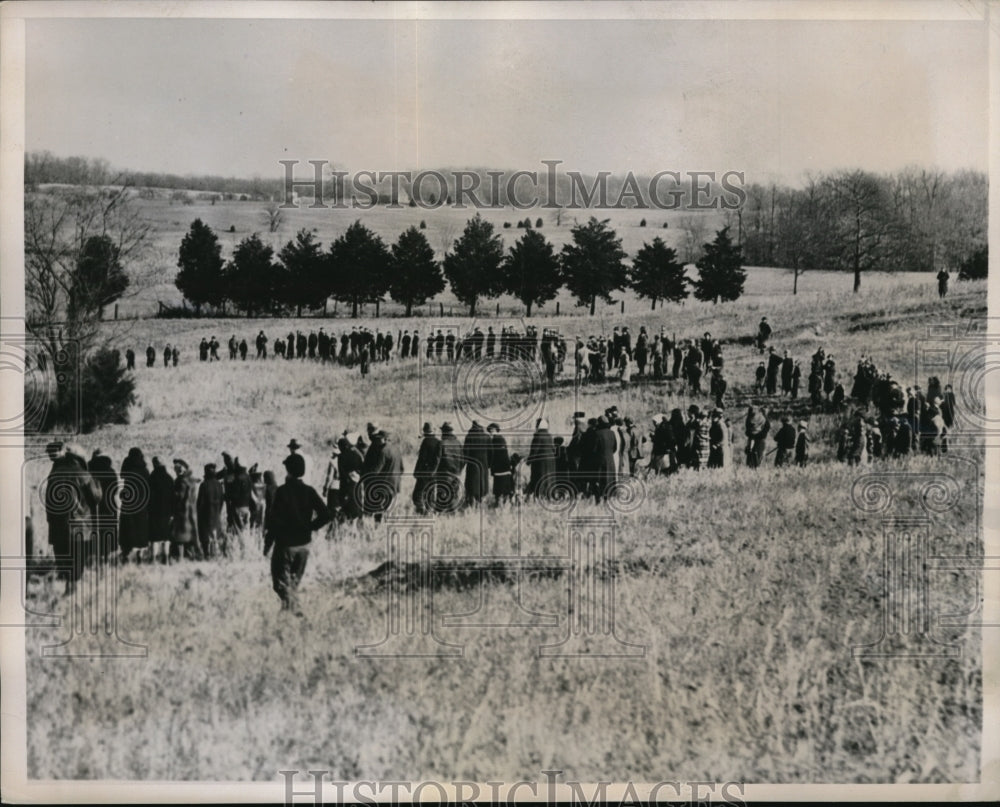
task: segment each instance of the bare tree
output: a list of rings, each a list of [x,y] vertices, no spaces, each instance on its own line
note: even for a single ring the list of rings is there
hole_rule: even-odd
[[[685,263],[695,263],[701,255],[703,246],[706,241],[709,233],[709,228],[705,219],[702,215],[688,214],[678,219],[678,224],[684,231],[683,245],[685,254]]]
[[[278,231],[284,219],[284,214],[282,209],[277,201],[272,201],[266,204],[262,212],[262,218],[270,233],[274,233]]]
[[[142,220],[132,201],[128,185],[124,183],[120,187],[107,189],[77,188],[70,191],[44,195],[28,194],[25,199],[25,271],[26,327],[54,360],[71,343],[77,355],[84,356],[97,346],[100,330],[102,295],[89,288],[81,295],[80,264],[87,242],[94,238],[107,239],[124,265],[139,258],[146,247],[151,227]]]

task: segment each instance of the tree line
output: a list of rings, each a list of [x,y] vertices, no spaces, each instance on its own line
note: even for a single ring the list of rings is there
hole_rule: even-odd
[[[655,308],[660,301],[681,302],[692,293],[700,300],[735,300],[742,294],[745,278],[742,255],[726,227],[718,232],[697,264],[698,278],[690,281],[675,250],[656,237],[637,251],[629,265],[621,239],[606,221],[593,217],[571,229],[572,240],[558,252],[539,230],[528,228],[508,250],[492,224],[476,214],[439,262],[423,231],[413,226],[403,232],[391,246],[357,220],[325,249],[310,230],[302,229],[277,252],[255,233],[240,241],[228,262],[223,259],[217,234],[199,219],[193,221],[180,246],[175,285],[199,315],[205,306],[225,313],[227,304],[247,316],[325,310],[331,298],[350,306],[353,318],[361,305],[389,298],[405,306],[406,316],[445,289],[446,283],[474,317],[480,300],[510,293],[524,304],[529,317],[533,308],[551,301],[564,286],[594,315],[598,300],[613,304],[611,294],[629,288]]]
[[[909,168],[895,173],[881,175],[859,170],[842,171],[811,177],[802,188],[754,184],[745,185],[746,201],[738,211],[726,211],[727,219],[736,231],[748,264],[789,268],[794,272],[793,290],[797,290],[798,276],[808,268],[852,271],[855,291],[859,290],[861,274],[868,269],[919,271],[959,270],[961,277],[985,276],[987,231],[988,179],[985,173],[967,170],[950,173],[929,169]]]

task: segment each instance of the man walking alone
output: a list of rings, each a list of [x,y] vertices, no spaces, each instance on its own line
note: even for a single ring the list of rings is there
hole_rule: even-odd
[[[312,532],[325,526],[330,520],[329,511],[315,490],[302,481],[305,471],[305,462],[301,455],[291,454],[284,461],[287,475],[285,484],[276,489],[273,507],[266,514],[264,556],[274,547],[271,563],[272,585],[282,602],[281,611],[291,611],[297,616],[303,616],[297,597],[297,590],[307,565]]]

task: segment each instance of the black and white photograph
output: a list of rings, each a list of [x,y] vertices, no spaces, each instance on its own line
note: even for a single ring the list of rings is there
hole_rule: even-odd
[[[386,802],[750,803],[759,798],[994,800],[1000,793],[995,723],[1000,572],[996,510],[1000,437],[1000,319],[989,308],[990,172],[999,168],[1000,7],[991,2],[791,3],[4,3],[0,10],[0,472],[3,795],[10,803],[197,801]]]

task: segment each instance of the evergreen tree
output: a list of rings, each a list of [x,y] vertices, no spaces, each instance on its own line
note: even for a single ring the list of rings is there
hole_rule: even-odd
[[[388,289],[391,256],[382,239],[356,220],[344,234],[332,243],[327,258],[329,285],[333,298],[352,305],[352,317],[357,317],[359,304],[381,300]]]
[[[441,268],[435,259],[434,252],[423,233],[412,226],[401,234],[391,249],[391,261],[389,285],[390,296],[395,302],[406,305],[406,317],[412,316],[413,305],[423,305],[427,300],[444,291],[445,283]]]
[[[312,309],[322,307],[329,294],[328,278],[324,266],[325,261],[320,243],[316,241],[312,232],[304,228],[298,232],[294,241],[289,241],[282,249],[278,256],[285,271],[282,277],[281,302],[295,307],[297,316],[301,316],[303,306]]]
[[[493,226],[478,214],[468,221],[462,235],[455,243],[453,250],[446,255],[444,261],[444,272],[457,299],[470,307],[469,316],[475,316],[476,306],[479,296],[494,297],[503,289],[499,271],[504,258],[503,242],[501,236],[495,234]]]
[[[89,357],[83,369],[80,387],[80,399],[81,403],[80,422],[81,431],[89,433],[102,424],[127,424],[129,407],[135,404],[135,378],[120,363],[117,355],[108,348],[101,348]]]
[[[595,313],[597,298],[611,304],[611,291],[623,289],[627,282],[627,268],[623,261],[626,255],[621,246],[622,242],[613,229],[608,226],[608,220],[599,221],[592,216],[587,223],[574,226],[571,231],[573,241],[562,248],[561,262],[565,284],[577,299],[580,306],[589,305],[591,316]]]
[[[103,308],[120,298],[129,285],[129,279],[121,263],[119,249],[108,235],[90,236],[85,242],[77,261],[76,269],[69,294],[70,318],[73,319],[85,313],[91,313],[99,319],[103,318]]]
[[[181,242],[177,266],[181,269],[175,277],[175,285],[185,298],[194,305],[196,311],[200,312],[201,306],[205,304],[216,306],[220,305],[226,297],[223,276],[223,260],[221,256],[221,246],[215,233],[199,219],[196,219]]]
[[[728,226],[717,232],[714,242],[704,244],[704,253],[697,263],[699,277],[694,283],[695,297],[700,300],[717,302],[736,300],[742,295],[747,274],[742,267],[743,259],[741,248],[733,244],[728,232]]]
[[[645,243],[636,254],[629,272],[629,285],[641,299],[650,299],[654,311],[657,301],[664,300],[678,303],[688,297],[688,280],[685,274],[684,266],[679,260],[675,250],[665,245],[661,238],[655,237],[651,243]]]
[[[530,228],[511,248],[502,265],[502,290],[518,298],[526,307],[526,316],[530,317],[533,304],[541,306],[555,297],[562,285],[560,266],[552,244],[547,241],[542,234]]]
[[[281,290],[282,268],[275,263],[273,248],[261,240],[256,232],[240,242],[234,251],[233,256],[226,270],[227,297],[238,310],[246,312],[248,316],[265,311],[273,311]]]

